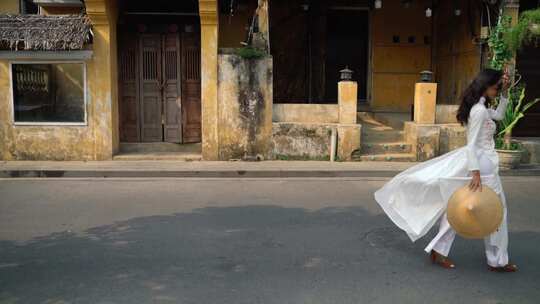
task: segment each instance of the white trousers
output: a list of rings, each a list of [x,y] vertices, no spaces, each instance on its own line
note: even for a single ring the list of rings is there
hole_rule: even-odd
[[[424,250],[429,253],[432,249],[444,256],[448,256],[452,244],[455,238],[456,234],[455,230],[450,225],[447,220],[447,213],[445,212],[441,217],[440,221],[439,232],[432,240]],[[484,238],[486,258],[489,265],[494,267],[505,266],[508,262],[509,259],[507,249],[507,242],[494,246],[489,243],[489,237]],[[495,165],[486,157],[479,157],[479,167],[481,175],[494,173]],[[492,234],[506,234],[507,238],[506,219],[506,212],[504,212],[503,221],[500,228]]]

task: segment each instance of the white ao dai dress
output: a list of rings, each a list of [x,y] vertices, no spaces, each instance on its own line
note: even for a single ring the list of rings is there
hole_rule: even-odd
[[[494,267],[507,265],[508,261],[508,255],[507,251],[508,241],[506,200],[499,174],[499,159],[495,150],[494,135],[497,126],[493,120],[502,120],[509,100],[501,96],[497,109],[485,108],[485,98],[481,97],[477,103],[471,108],[467,125],[467,144],[464,146],[406,169],[395,176],[374,193],[374,198],[393,222],[400,228],[405,231],[411,240],[415,241],[423,236],[439,221],[439,232],[425,249],[428,253],[432,249],[447,257],[456,232],[450,227],[446,218],[446,209],[448,200],[455,190],[464,185],[469,183],[472,177],[471,170],[480,170],[482,184],[490,187],[499,195],[504,206],[503,220],[498,230],[488,236],[484,240],[486,251],[487,263]]]

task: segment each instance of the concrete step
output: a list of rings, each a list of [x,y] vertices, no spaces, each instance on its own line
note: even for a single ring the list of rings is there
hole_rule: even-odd
[[[409,112],[374,112],[372,115],[375,120],[396,129],[403,129],[404,127],[404,123],[405,121],[409,121],[411,120],[411,116]]]
[[[357,113],[357,120],[359,123],[363,123],[373,121],[375,120],[372,112],[362,111],[358,110]]]
[[[380,143],[374,142],[376,143],[362,143],[361,152],[363,154],[377,154],[400,153],[410,153],[412,149],[412,145],[408,143],[404,142],[390,142]]]
[[[185,161],[198,161],[202,160],[202,156],[200,153],[178,152],[130,152],[128,153],[121,153],[113,156],[113,160],[118,161],[150,161],[159,160],[166,161],[164,160]]]
[[[120,153],[140,153],[173,152],[196,153],[201,153],[201,144],[199,143],[182,144],[162,142],[154,142],[150,143],[120,143]]]
[[[381,161],[404,162],[415,162],[416,160],[416,156],[412,153],[390,153],[386,154],[373,154],[357,155],[353,155],[353,159],[357,161]]]
[[[392,129],[388,130],[383,130],[365,129],[362,133],[362,143],[379,143],[398,142],[403,140],[404,135],[404,131]]]

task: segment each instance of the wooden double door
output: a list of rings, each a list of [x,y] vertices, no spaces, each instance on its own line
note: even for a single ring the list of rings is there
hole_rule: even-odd
[[[119,49],[119,91],[120,141],[125,142],[157,142],[190,143],[201,141],[201,121],[200,36],[195,32],[169,33],[148,33],[120,34]]]

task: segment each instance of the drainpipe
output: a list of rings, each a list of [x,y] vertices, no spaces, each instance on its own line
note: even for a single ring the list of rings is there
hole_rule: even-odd
[[[331,145],[330,158],[330,162],[334,162],[337,148],[337,131],[336,127],[332,127],[331,134]]]

